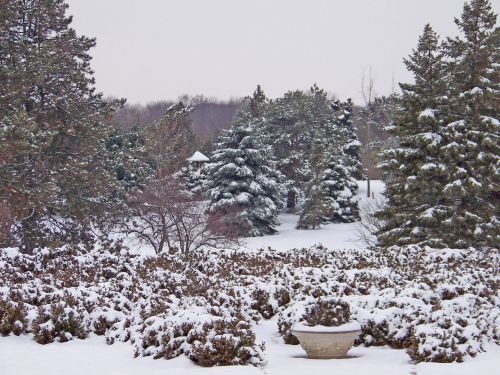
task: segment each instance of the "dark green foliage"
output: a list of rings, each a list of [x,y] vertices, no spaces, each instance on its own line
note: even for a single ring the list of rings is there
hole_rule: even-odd
[[[434,246],[444,246],[439,237],[440,233],[439,224],[443,210],[446,210],[446,198],[443,191],[447,170],[442,147],[443,137],[442,125],[446,118],[447,102],[444,98],[446,93],[445,68],[437,35],[430,26],[426,25],[417,47],[405,62],[406,66],[415,76],[415,84],[400,84],[403,92],[400,102],[401,109],[398,113],[390,130],[399,142],[398,147],[384,151],[380,165],[386,177],[386,186],[387,206],[377,216],[386,223],[378,238],[381,245],[416,243],[422,243]]]
[[[402,84],[401,112],[397,115],[392,131],[399,141],[399,147],[384,151],[382,165],[387,181],[386,185],[387,207],[377,214],[385,225],[377,238],[382,246],[410,244],[419,244],[439,247],[496,246],[500,239],[500,227],[498,222],[499,200],[500,127],[498,119],[498,55],[495,50],[497,43],[494,30],[496,17],[488,0],[475,0],[465,4],[463,13],[456,23],[463,36],[449,40],[441,47],[437,36],[430,26],[426,26],[416,49],[405,62],[415,78],[415,84]]]
[[[449,59],[451,109],[452,121],[445,127],[445,135],[449,176],[444,191],[456,205],[446,213],[445,222],[449,246],[461,247],[474,246],[497,246],[500,240],[500,227],[498,217],[500,210],[500,157],[499,90],[499,32],[495,27],[497,15],[492,11],[490,0],[472,0],[464,5],[462,16],[454,21],[462,35],[454,39],[448,39],[445,51]]]
[[[106,147],[109,152],[109,159],[110,169],[114,170],[116,178],[123,186],[127,191],[142,187],[146,179],[154,173],[154,164],[147,153],[143,131],[136,126],[128,131],[121,132],[117,131],[107,140]]]

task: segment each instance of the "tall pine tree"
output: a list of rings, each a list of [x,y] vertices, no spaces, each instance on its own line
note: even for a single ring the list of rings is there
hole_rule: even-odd
[[[65,15],[67,7],[63,0],[4,0],[0,13],[0,154],[0,195],[10,206],[17,231],[12,238],[20,238],[25,251],[30,252],[34,247],[47,245],[57,238],[65,240],[81,240],[92,222],[109,210],[106,200],[108,193],[116,188],[113,184],[116,180],[105,164],[106,158],[105,141],[113,130],[110,116],[115,104],[105,101],[94,89],[93,73],[90,67],[89,49],[95,45],[95,40],[77,36],[74,30],[70,28],[71,18]]]
[[[398,147],[386,150],[381,154],[382,161],[380,165],[386,177],[386,189],[387,205],[377,216],[386,223],[378,238],[380,244],[386,246],[396,244],[401,245],[413,243],[427,244],[433,246],[444,246],[442,239],[442,221],[450,201],[443,190],[448,168],[444,163],[444,159],[442,127],[447,115],[446,84],[445,69],[438,36],[432,29],[430,25],[426,25],[415,50],[404,62],[407,68],[414,76],[415,82],[411,84],[401,84],[402,95],[400,103],[401,109],[395,119],[390,131],[399,141]]]
[[[500,223],[498,217],[500,209],[500,125],[498,120],[499,86],[499,57],[498,53],[499,35],[495,29],[496,15],[492,10],[490,2],[486,0],[472,0],[464,5],[463,12],[460,18],[454,20],[462,35],[454,39],[448,39],[446,50],[449,61],[451,109],[453,121],[446,126],[445,135],[449,176],[449,180],[443,191],[455,202],[444,221],[447,228],[443,231],[447,245],[455,247],[482,246],[497,246],[500,241]]]

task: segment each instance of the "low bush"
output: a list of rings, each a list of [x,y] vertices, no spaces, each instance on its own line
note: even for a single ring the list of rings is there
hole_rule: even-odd
[[[255,340],[255,335],[252,331],[248,322],[235,319],[220,319],[205,323],[198,329],[194,330],[189,334],[188,339],[192,346],[190,351],[188,357],[198,364],[205,367],[217,366],[250,364],[258,366],[264,364],[263,349],[263,345],[257,346]]]
[[[47,344],[52,342],[57,338],[61,343],[69,341],[74,338],[85,339],[88,334],[88,329],[85,327],[83,319],[79,313],[73,308],[62,302],[51,305],[47,308],[40,307],[38,311],[38,315],[33,322],[33,332],[35,341],[41,344]]]
[[[10,301],[9,302],[0,300],[0,335],[5,336],[12,334],[18,336],[26,332],[27,326],[26,312],[23,304]]]

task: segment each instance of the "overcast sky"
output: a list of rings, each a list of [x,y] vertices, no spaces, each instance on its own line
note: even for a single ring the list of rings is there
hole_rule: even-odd
[[[249,95],[260,82],[268,96],[276,97],[291,89],[308,89],[314,82],[343,99],[351,97],[358,103],[362,102],[360,94],[362,71],[372,65],[377,93],[384,94],[391,92],[393,79],[397,82],[411,79],[401,60],[412,51],[425,24],[429,22],[441,36],[456,34],[453,18],[460,14],[464,0],[192,0],[69,0],[69,13],[74,16],[73,26],[78,33],[97,38],[97,46],[91,51],[98,89],[108,96],[125,97],[132,103],[175,98],[182,94],[202,94],[224,99]],[[493,0],[493,7],[498,14],[500,0]]]

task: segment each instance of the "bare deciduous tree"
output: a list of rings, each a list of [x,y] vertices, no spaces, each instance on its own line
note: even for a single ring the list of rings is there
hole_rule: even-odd
[[[375,218],[375,213],[383,208],[384,204],[383,198],[380,196],[378,196],[373,199],[367,200],[360,205],[360,218],[359,225],[357,231],[357,237],[358,241],[368,246],[374,246],[376,243],[376,236],[379,231],[383,228],[384,222],[376,217]]]
[[[237,244],[237,240],[210,227],[204,212],[205,207],[203,202],[182,189],[175,177],[168,176],[151,182],[140,192],[135,194],[130,201],[134,218],[125,224],[127,232],[136,236],[140,240],[151,245],[157,254],[161,253],[165,248],[172,252],[179,251],[183,254],[188,254],[203,247],[216,248],[231,247]]]

